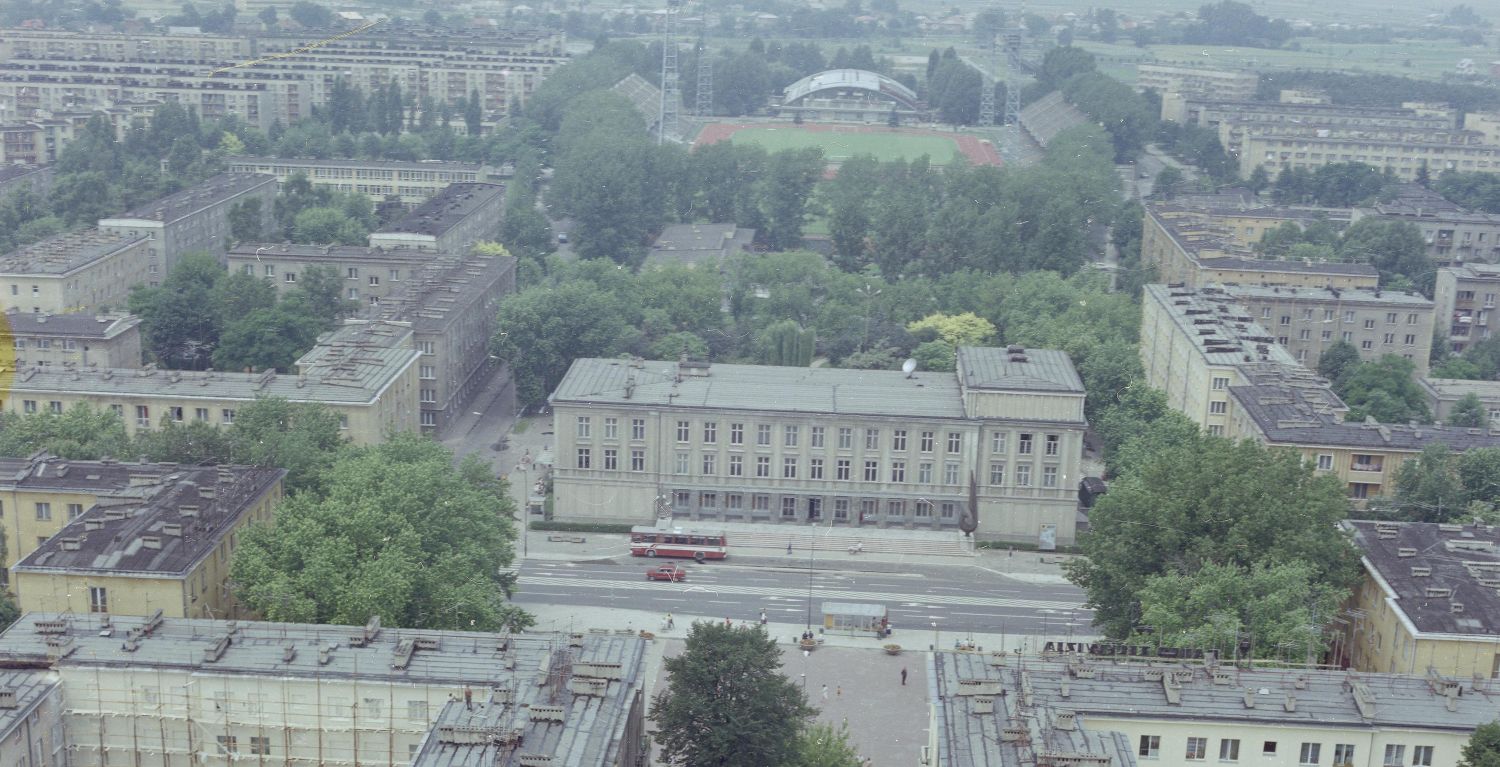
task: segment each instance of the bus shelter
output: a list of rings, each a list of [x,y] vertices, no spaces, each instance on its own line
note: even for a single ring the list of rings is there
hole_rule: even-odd
[[[853,635],[864,633],[882,636],[889,624],[885,606],[877,604],[824,602],[821,607],[825,632]]]

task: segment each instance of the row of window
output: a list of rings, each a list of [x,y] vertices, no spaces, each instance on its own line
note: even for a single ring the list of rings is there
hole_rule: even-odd
[[[1410,347],[1416,344],[1418,337],[1414,334],[1405,334],[1403,338],[1403,345]],[[1396,341],[1396,333],[1384,333],[1382,341],[1384,345],[1394,345]],[[1301,329],[1298,335],[1298,341],[1311,341],[1310,329]],[[1332,340],[1332,331],[1325,330],[1320,333],[1320,341],[1328,342]],[[1353,342],[1353,332],[1344,330],[1341,334],[1341,340],[1351,343]],[[1363,339],[1361,343],[1361,348],[1368,350],[1373,348],[1373,339]],[[1289,337],[1281,336],[1276,340],[1284,346],[1288,344]]]
[[[906,429],[892,429],[889,434],[890,450],[903,453],[915,445],[920,453],[933,453],[940,441],[938,432],[925,430],[913,433]],[[781,446],[789,448],[801,447],[803,428],[799,425],[782,425],[781,430]],[[757,423],[754,427],[755,446],[769,447],[774,445],[774,425]],[[828,446],[828,428],[823,426],[809,426],[806,431],[810,448],[824,448]],[[863,449],[879,450],[882,442],[882,430],[877,427],[859,430]],[[945,432],[940,439],[946,453],[955,454],[962,452],[964,435],[960,432]],[[714,420],[701,423],[701,442],[706,445],[718,445],[720,436],[719,423]],[[837,427],[835,432],[837,449],[853,450],[857,430],[849,427]],[[746,445],[747,424],[734,422],[728,424],[727,436],[729,445]],[[675,426],[676,443],[691,444],[694,431],[692,421],[678,419]],[[593,439],[593,417],[577,416],[575,436],[580,440]],[[1023,455],[1034,454],[1038,439],[1034,433],[1019,433],[1017,452]],[[1060,454],[1061,435],[1045,434],[1041,440],[1043,455],[1056,456]],[[613,417],[603,417],[603,439],[619,439],[620,419]],[[633,417],[630,424],[630,440],[644,441],[646,432],[646,419]],[[991,451],[998,453],[1007,452],[1009,434],[997,432],[991,435]]]
[[[36,339],[32,341],[31,346],[40,350],[48,350],[52,348],[52,339]],[[73,339],[60,339],[60,348],[67,351],[77,350],[77,341]],[[14,348],[18,350],[26,349],[28,345],[27,341],[21,337],[14,340]]]
[[[915,472],[910,472],[908,462],[903,460],[890,461],[887,472],[883,472],[879,460],[864,460],[860,477],[864,482],[877,482],[934,484],[934,463],[926,462],[916,463]],[[727,457],[725,476],[769,479],[773,476],[771,456],[752,456],[751,473],[747,473],[746,455],[732,454]],[[834,459],[832,477],[828,476],[826,459],[810,457],[807,464],[807,479],[820,480],[854,481],[854,461],[846,458]],[[783,457],[779,475],[781,479],[799,479],[803,463],[799,457]],[[698,464],[701,476],[719,476],[719,453],[702,453]],[[996,461],[989,464],[988,485],[1001,487],[1007,483],[1007,462]],[[620,471],[620,451],[616,448],[602,448],[599,470]],[[963,480],[958,462],[950,461],[943,464],[942,485],[960,486]],[[1014,484],[1019,487],[1032,487],[1034,466],[1028,462],[1015,465]],[[587,470],[594,469],[594,448],[580,446],[576,451],[574,468]],[[692,454],[686,451],[676,452],[673,475],[688,475],[693,473]],[[1041,487],[1057,488],[1060,468],[1049,465],[1041,468]],[[629,451],[629,472],[645,472],[645,449],[636,448]]]
[[[1406,762],[1407,746],[1402,744],[1386,744],[1384,754],[1383,767],[1432,767],[1433,746],[1413,746],[1411,750],[1411,762]],[[1308,766],[1321,764],[1322,743],[1304,742],[1300,744],[1298,765]],[[1187,737],[1185,748],[1185,759],[1195,761],[1207,759],[1208,739],[1204,737]],[[1144,759],[1160,759],[1161,736],[1142,735],[1139,740],[1138,755]],[[1241,739],[1220,739],[1218,757],[1220,762],[1236,762],[1240,759]],[[1356,744],[1335,744],[1331,765],[1345,765],[1355,763]],[[1268,757],[1277,756],[1279,742],[1267,740],[1262,743],[1262,755]]]
[[[1336,317],[1336,309],[1323,309],[1322,322],[1334,322]],[[1344,310],[1342,317],[1344,323],[1356,323],[1356,310]],[[1386,312],[1385,317],[1385,324],[1393,325],[1399,322],[1399,312]],[[1313,321],[1315,309],[1309,307],[1302,310],[1301,319],[1305,321]],[[1419,321],[1420,313],[1407,313],[1406,318],[1406,325],[1416,325]],[[1268,319],[1272,318],[1272,307],[1263,307],[1261,311],[1261,319]],[[1366,318],[1363,323],[1364,329],[1374,329],[1377,321],[1373,318]],[[1291,315],[1281,315],[1279,319],[1279,325],[1290,325],[1292,321]]]
[[[704,491],[697,494],[697,509],[713,512],[722,509],[729,512],[748,510],[770,513],[773,496],[762,494],[720,493],[713,491]],[[912,501],[901,499],[891,499],[884,502],[886,518],[904,518],[909,508],[917,519],[931,518],[936,510],[942,519],[956,519],[959,504],[955,501],[935,502],[923,499]],[[832,503],[832,516],[835,521],[847,521],[857,507],[860,522],[878,517],[882,504],[880,499],[833,498]],[[795,496],[781,496],[779,507],[780,517],[789,519],[798,517],[800,499]],[[672,496],[674,509],[687,510],[692,506],[694,495],[690,490],[674,490]],[[805,509],[809,520],[822,519],[824,501],[820,498],[806,498]]]
[[[36,502],[34,506],[35,510],[35,519],[41,521],[50,521],[52,517],[52,507],[50,502]],[[70,521],[83,514],[84,506],[80,503],[67,503],[67,517]],[[0,519],[4,518],[4,503],[0,500]],[[47,539],[42,537],[41,542]]]

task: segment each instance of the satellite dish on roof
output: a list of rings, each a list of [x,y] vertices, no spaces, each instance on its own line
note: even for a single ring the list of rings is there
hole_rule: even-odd
[[[916,360],[912,358],[907,358],[902,365],[902,371],[910,378],[916,369],[918,364]]]

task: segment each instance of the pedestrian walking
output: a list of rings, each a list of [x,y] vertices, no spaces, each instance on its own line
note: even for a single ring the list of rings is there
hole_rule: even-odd
[[[670,630],[674,628],[674,619],[672,613],[668,612],[666,615],[665,624],[666,628]]]
[[[826,703],[829,699],[829,693],[827,684],[822,684],[821,691],[822,698]]]
[[[908,672],[904,666],[900,671],[901,685],[905,686],[907,682],[907,678]]]
[[[793,553],[793,543],[789,540],[787,547],[787,554],[790,555]]]
[[[763,609],[760,613],[760,625],[765,626],[768,620],[766,612]]]

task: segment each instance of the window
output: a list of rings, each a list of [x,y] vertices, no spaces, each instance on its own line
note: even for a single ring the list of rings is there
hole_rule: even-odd
[[[1291,324],[1291,316],[1287,315],[1281,315],[1279,324],[1283,326],[1287,326]]]
[[[756,472],[755,476],[759,478],[769,478],[770,474],[770,458],[766,456],[758,456],[756,459]]]
[[[1375,325],[1375,319],[1366,319],[1363,326],[1365,330],[1370,330],[1374,329]]]
[[[427,380],[436,380],[435,370],[435,366],[431,365],[421,365],[419,368],[419,378]]]
[[[618,419],[614,417],[606,417],[603,422],[604,428],[604,438],[613,440],[618,438]]]
[[[1332,337],[1332,331],[1326,330],[1321,331],[1320,338],[1321,341],[1326,342],[1331,341]]]
[[[798,447],[800,436],[800,426],[788,425],[783,427],[784,447],[793,448]]]
[[[1360,348],[1363,350],[1369,350],[1373,348],[1373,341],[1368,339],[1361,341]]]
[[[1227,411],[1227,402],[1223,401],[1214,401],[1209,403],[1210,405],[1210,414],[1225,414]]]
[[[636,418],[632,419],[631,430],[631,440],[638,441],[644,440],[645,437],[646,423],[644,419]]]
[[[958,485],[960,481],[959,478],[959,462],[949,461],[944,464],[944,484],[949,485]]]
[[[791,518],[796,516],[796,503],[797,499],[794,497],[783,497],[781,500],[781,516],[784,518]]]
[[[1318,470],[1323,470],[1325,471],[1332,470],[1333,466],[1333,454],[1319,454],[1317,457],[1317,462],[1316,466]]]
[[[1056,488],[1058,480],[1058,469],[1054,466],[1047,466],[1043,468],[1042,486],[1045,488]]]
[[[1263,307],[1261,313],[1261,319],[1269,319],[1271,316],[1271,311],[1272,311],[1270,307]]]
[[[962,448],[962,434],[958,432],[948,432],[946,440],[946,452],[951,453],[959,453]]]
[[[1028,433],[1023,433],[1019,435],[1019,453],[1023,455],[1029,455],[1033,453],[1033,435]]]
[[[851,470],[851,462],[849,459],[841,458],[836,460],[836,480],[845,481],[850,480]]]
[[[824,459],[820,458],[810,458],[809,477],[811,479],[819,480],[824,479]]]
[[[1404,345],[1409,346],[1415,345],[1416,336],[1411,334],[1404,335]]]
[[[812,426],[810,429],[810,447],[815,448],[825,448],[825,427],[819,426]]]
[[[90,613],[108,613],[108,600],[107,589],[103,587],[89,587]]]
[[[67,503],[67,517],[69,521],[75,519],[83,513],[84,509],[83,505],[80,503]]]
[[[929,462],[923,462],[919,464],[917,481],[922,484],[931,484],[933,477],[933,464]]]
[[[878,462],[874,460],[867,460],[864,464],[864,480],[871,482],[878,481],[878,477],[879,471],[878,466]]]
[[[1186,742],[1185,757],[1188,760],[1201,760],[1205,759],[1207,750],[1207,738],[1201,737],[1188,737]]]
[[[930,431],[923,431],[920,435],[920,441],[919,446],[921,452],[928,453],[933,452],[934,446],[934,432]]]
[[[1341,334],[1341,340],[1348,342],[1352,342],[1353,338],[1352,332],[1348,331],[1343,331]]]
[[[850,502],[847,498],[838,498],[834,500],[834,516],[835,520],[843,521],[848,519]]]
[[[865,432],[864,446],[865,450],[877,450],[879,445],[880,429],[866,429]]]
[[[1386,767],[1401,767],[1404,763],[1405,745],[1387,744],[1384,751],[1383,765]]]
[[[1022,487],[1027,487],[1031,486],[1031,465],[1027,464],[1021,464],[1017,466],[1017,486]]]
[[[1004,432],[997,432],[992,435],[992,453],[1005,453],[1007,449],[1007,434]]]
[[[380,284],[380,278],[376,275],[372,275],[368,277],[368,285],[371,287],[378,287]]]
[[[576,436],[580,439],[588,439],[591,435],[591,418],[587,416],[577,416]]]
[[[852,428],[844,427],[840,427],[838,433],[838,449],[852,449]]]
[[[1346,765],[1353,765],[1355,757],[1355,744],[1336,744],[1334,753],[1333,764],[1339,767]]]
[[[743,476],[743,456],[737,454],[729,456],[728,471],[729,476],[738,477]]]
[[[29,414],[33,414],[37,412],[37,402],[34,400],[23,400],[23,411]]]
[[[643,472],[645,469],[645,452],[643,449],[635,448],[631,450],[631,465],[630,470],[633,472]]]
[[[1299,330],[1298,335],[1298,339],[1302,341],[1310,340],[1311,334],[1311,329],[1304,328]]]
[[[940,507],[941,513],[941,517],[944,519],[951,519],[955,517],[956,513],[956,504],[953,502],[943,502]]]
[[[54,414],[61,414],[63,411],[63,406],[61,401],[49,401],[48,411]],[[175,415],[173,420],[181,422],[181,407],[173,408]]]
[[[900,483],[905,482],[906,469],[906,465],[905,461],[893,461],[891,465],[891,482],[896,483]]]
[[[618,450],[615,448],[603,448],[603,469],[613,471],[618,470]]]
[[[1000,486],[1004,484],[1006,465],[1004,462],[991,462],[989,476],[989,484],[993,486]]]
[[[41,521],[50,521],[52,518],[50,503],[46,502],[35,502],[35,519]]]
[[[1273,741],[1263,741],[1263,756],[1274,756],[1277,752],[1277,742]]]
[[[905,517],[905,501],[897,500],[890,500],[887,506],[887,518]]]
[[[236,411],[233,409],[221,409],[221,421],[226,424],[233,424],[235,420]]]
[[[686,443],[690,441],[690,429],[691,425],[689,421],[685,420],[679,420],[676,424],[676,441],[679,443]]]
[[[217,743],[218,753],[223,754],[237,754],[237,736],[229,735],[216,735]]]
[[[205,422],[209,420],[209,408],[195,408],[195,420]]]
[[[421,354],[428,355],[434,354],[435,345],[433,341],[418,341],[417,343],[418,349]]]
[[[703,440],[704,444],[717,444],[717,426],[716,422],[705,422],[703,426]]]
[[[699,506],[702,508],[712,509],[718,507],[717,494],[712,492],[700,492]]]
[[[1159,756],[1160,744],[1160,736],[1150,735],[1142,735],[1139,742],[1138,755],[1142,757],[1151,758],[1155,758]]]
[[[1385,333],[1383,337],[1383,343],[1387,345],[1394,344],[1395,340],[1395,333]]]
[[[149,407],[144,405],[137,405],[135,409],[136,418],[138,426],[150,427],[150,422]]]
[[[1355,311],[1351,310],[1344,311],[1343,320],[1346,323],[1353,323],[1355,320]]]
[[[1233,762],[1238,761],[1240,743],[1239,739],[1220,739],[1219,760],[1225,762]]]
[[[686,451],[677,451],[675,454],[674,473],[680,475],[685,475],[690,473],[690,454]]]
[[[250,750],[250,754],[255,755],[271,755],[271,749],[270,738],[267,736],[249,736]]]
[[[1412,760],[1411,764],[1415,767],[1430,767],[1433,763],[1433,746],[1414,746]]]
[[[359,275],[359,271],[357,267],[348,267],[346,273],[347,279],[358,279]]]
[[[1321,744],[1305,742],[1300,744],[1299,761],[1299,765],[1315,765],[1319,764]]]
[[[1059,435],[1049,435],[1045,436],[1045,445],[1044,454],[1047,456],[1055,456],[1059,455],[1060,443],[1060,439]]]
[[[757,446],[770,446],[772,443],[772,426],[763,424],[757,426]]]
[[[1418,322],[1418,314],[1414,313],[1409,313],[1407,316],[1407,325],[1416,325]]]
[[[907,450],[907,431],[903,429],[898,429],[893,431],[892,440],[892,450],[900,452]]]
[[[591,469],[591,452],[590,448],[582,447],[577,449],[576,463],[574,468],[581,469]]]
[[[347,298],[351,300],[356,300],[359,298],[359,294],[357,288],[348,288],[347,293]]]
[[[744,444],[744,425],[741,423],[731,423],[730,428],[730,445],[740,445]]]
[[[798,459],[795,457],[784,457],[783,462],[783,478],[789,479],[793,479],[797,478],[798,468]]]
[[[743,507],[743,495],[736,493],[731,493],[725,495],[725,509],[740,511]]]

